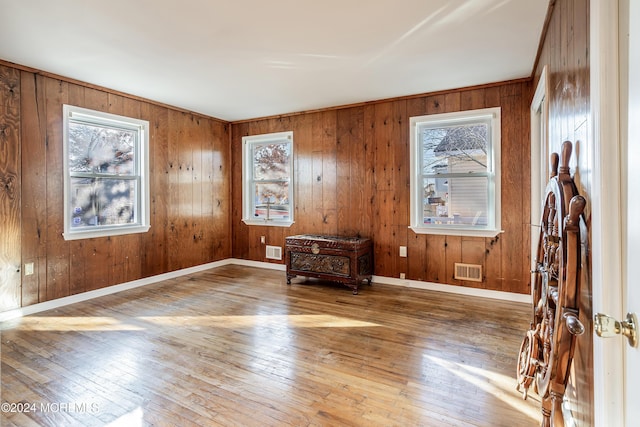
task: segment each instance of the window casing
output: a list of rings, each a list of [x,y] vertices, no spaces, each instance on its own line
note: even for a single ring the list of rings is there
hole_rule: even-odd
[[[146,232],[150,228],[149,219],[148,146],[149,122],[68,105],[63,105],[64,122],[63,126],[64,186],[64,239],[70,240]]]
[[[288,227],[294,223],[293,180],[293,132],[283,132],[243,137],[243,222],[250,225],[263,225]]]
[[[416,233],[429,234],[495,237],[501,231],[500,182],[500,107],[477,110],[413,117],[410,121],[410,161],[411,165],[410,196],[410,226]]]

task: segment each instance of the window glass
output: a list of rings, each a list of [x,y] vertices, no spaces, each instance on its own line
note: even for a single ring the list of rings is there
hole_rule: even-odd
[[[149,227],[148,221],[147,162],[145,161],[148,143],[148,122],[140,120],[64,105],[65,195],[65,239],[74,239],[114,235],[147,231]]]
[[[500,174],[499,167],[500,137],[500,108],[489,109],[416,117],[411,118],[411,162],[414,172],[411,181],[411,228],[420,233],[471,235],[496,235],[500,227]]]
[[[243,221],[248,224],[287,226],[293,224],[293,187],[292,183],[293,157],[293,133],[289,132],[277,133],[243,137],[243,153],[244,157],[243,170]]]

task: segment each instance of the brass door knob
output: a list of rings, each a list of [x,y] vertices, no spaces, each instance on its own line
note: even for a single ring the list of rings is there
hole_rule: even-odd
[[[596,334],[600,337],[604,338],[613,337],[617,335],[622,335],[627,337],[630,347],[637,347],[637,316],[633,313],[628,313],[625,321],[619,321],[612,317],[605,314],[597,313],[594,316],[594,326]]]

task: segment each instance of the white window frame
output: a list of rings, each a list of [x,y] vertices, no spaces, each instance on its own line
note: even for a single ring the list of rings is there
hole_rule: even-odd
[[[294,196],[294,154],[293,131],[282,132],[248,136],[242,137],[243,163],[242,175],[243,179],[243,222],[248,225],[274,226],[283,227],[290,227],[294,222],[294,213],[295,209]],[[268,143],[282,143],[287,142],[290,147],[289,168],[290,174],[289,179],[289,192],[288,197],[290,210],[288,219],[268,218],[261,218],[257,219],[252,215],[255,211],[254,189],[255,181],[253,177],[254,164],[253,151],[253,146]]]
[[[501,232],[501,167],[500,163],[501,155],[501,107],[474,110],[410,117],[410,164],[411,168],[410,181],[410,228],[417,234],[452,235],[465,236],[494,237]],[[424,125],[432,127],[470,123],[486,120],[490,119],[490,130],[489,145],[487,154],[488,204],[487,225],[483,227],[474,227],[457,224],[424,224],[423,217],[423,195],[421,165],[421,148],[422,142],[419,137],[419,129]]]
[[[149,151],[149,122],[147,121],[122,116],[64,104],[63,109],[63,145],[64,189],[64,229],[63,236],[65,240],[72,240],[147,232],[150,228],[148,155]],[[104,225],[81,227],[71,227],[73,213],[70,204],[72,199],[71,194],[71,182],[72,174],[69,169],[69,125],[73,122],[130,130],[137,133],[135,173],[137,182],[135,216],[135,220],[133,224]]]

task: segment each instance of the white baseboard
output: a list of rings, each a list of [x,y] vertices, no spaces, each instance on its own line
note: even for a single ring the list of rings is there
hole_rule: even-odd
[[[227,259],[174,271],[112,286],[40,303],[17,309],[10,310],[0,313],[0,322],[6,321],[44,311],[62,307],[71,304],[147,285],[218,267],[232,264],[267,269],[282,271],[286,270],[285,264],[280,264],[231,258]],[[527,303],[531,304],[531,296],[529,295],[449,285],[411,280],[393,278],[382,276],[373,276],[373,282],[390,285],[437,291],[465,295],[509,301]]]
[[[160,281],[167,280],[202,271],[230,264],[232,259],[223,260],[161,274],[103,288],[73,295],[35,304],[25,307],[11,310],[0,313],[0,322],[1,322],[45,311],[107,295],[155,283]]]
[[[467,287],[420,281],[394,278],[382,276],[373,276],[373,282],[390,285],[407,287],[428,290],[457,294],[508,301],[531,304],[533,299],[530,294],[519,294],[515,293]]]
[[[280,264],[265,262],[247,260],[234,258],[229,258],[230,264],[261,268],[268,269],[283,271],[286,271],[286,267],[284,264]]]

